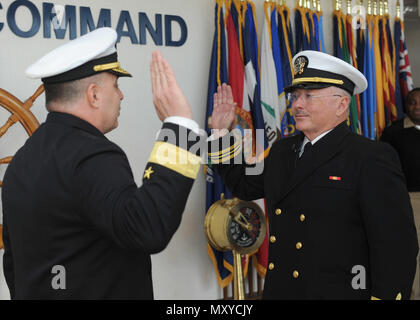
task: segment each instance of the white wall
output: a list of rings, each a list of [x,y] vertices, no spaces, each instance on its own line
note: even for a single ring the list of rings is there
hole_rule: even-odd
[[[416,19],[411,19],[405,22],[405,29],[407,49],[409,56],[414,87],[420,87],[420,55],[418,54],[420,51],[420,41],[419,43],[420,35],[420,16]]]
[[[132,45],[128,38],[123,38],[118,46],[119,58],[123,67],[133,74],[134,78],[122,78],[119,82],[125,96],[119,121],[119,128],[107,136],[120,145],[127,154],[137,183],[141,183],[142,174],[154,142],[156,132],[161,126],[153,108],[149,72],[148,67],[152,51],[158,48],[172,65],[179,82],[193,109],[193,115],[200,125],[204,126],[210,51],[214,29],[214,2],[210,0],[158,0],[152,1],[140,0],[110,1],[79,0],[69,1],[51,1],[62,5],[89,6],[96,23],[100,8],[112,8],[112,27],[116,27],[120,10],[129,10],[138,34],[137,12],[145,12],[154,25],[154,14],[163,14],[179,15],[186,21],[188,29],[188,40],[182,47],[156,47],[149,36],[147,45]],[[185,210],[181,226],[164,252],[153,256],[153,279],[156,299],[221,299],[221,290],[218,286],[214,270],[206,251],[206,241],[203,227],[205,204],[205,184],[204,175],[201,171],[194,185]],[[68,40],[68,33],[65,40],[43,39],[42,28],[34,37],[25,39],[18,37],[11,32],[6,23],[6,11],[12,0],[0,0],[3,8],[0,12],[0,19],[5,25],[0,34],[0,88],[7,90],[23,101],[30,96],[41,82],[25,78],[24,71],[28,65],[53,48]],[[27,136],[19,125],[15,125],[0,141],[0,158],[13,154],[23,143]],[[328,53],[332,53],[332,0],[321,0],[321,5],[324,12],[324,25],[325,43]],[[45,120],[44,99],[41,95],[31,110],[41,122]],[[258,30],[261,35],[263,19],[263,0],[256,0]],[[18,13],[19,26],[24,29],[31,27],[27,12],[21,9]],[[2,268],[0,268],[0,298],[8,299],[8,291],[2,276]],[[9,114],[0,108],[0,126],[5,122]],[[42,0],[32,0],[32,1],[42,13]],[[6,166],[0,166],[0,180],[3,176]],[[390,10],[393,17],[395,1],[391,1]],[[289,7],[294,8],[295,1],[287,0]]]

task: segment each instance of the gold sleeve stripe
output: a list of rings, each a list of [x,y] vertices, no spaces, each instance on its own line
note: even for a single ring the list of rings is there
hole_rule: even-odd
[[[242,147],[238,144],[235,148],[235,149],[228,153],[212,156],[208,157],[211,159],[220,159],[236,154],[238,154],[238,150],[242,149],[240,148]]]
[[[169,143],[157,141],[154,146],[149,159],[149,162],[156,163],[169,169],[179,173],[187,177],[192,179],[196,179],[200,168],[201,162],[201,158],[191,153],[186,150]]]
[[[233,151],[229,153],[224,155],[218,156],[209,157],[210,160],[213,161],[219,161],[225,159],[230,159],[234,157],[239,154],[241,150],[241,146],[237,146]]]
[[[213,153],[208,153],[209,156],[217,156],[221,154],[228,153],[239,143],[236,142],[235,144],[231,146],[220,151],[212,152]]]
[[[236,156],[240,154],[242,149],[240,145],[237,149],[235,149],[236,151],[232,153],[221,158],[215,157],[209,158],[211,162],[216,164],[221,163],[236,157]]]
[[[221,150],[214,152],[208,153],[208,156],[211,157],[217,157],[224,156],[228,154],[230,154],[236,150],[237,146],[242,144],[242,136],[240,131],[235,129],[233,132],[234,142],[235,140],[234,144],[222,150]]]
[[[402,292],[398,293],[395,299],[396,300],[401,300],[402,298],[402,294],[400,293]],[[378,298],[377,298],[373,296],[372,295],[371,300],[382,300]]]

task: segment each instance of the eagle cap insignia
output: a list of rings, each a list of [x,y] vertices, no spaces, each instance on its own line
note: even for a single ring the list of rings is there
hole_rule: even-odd
[[[299,74],[299,75],[303,73],[306,68],[308,64],[308,58],[305,56],[301,56],[297,57],[294,63],[294,73],[295,75]]]

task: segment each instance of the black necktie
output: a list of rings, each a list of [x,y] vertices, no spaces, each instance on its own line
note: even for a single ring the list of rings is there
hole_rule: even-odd
[[[304,150],[300,158],[301,159],[305,156],[307,157],[308,155],[311,151],[312,147],[313,147],[311,142],[309,141],[305,144],[304,149]]]

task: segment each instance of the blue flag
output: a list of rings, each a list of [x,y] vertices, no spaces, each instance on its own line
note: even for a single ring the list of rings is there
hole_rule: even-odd
[[[321,11],[319,14],[318,26],[319,38],[320,46],[319,51],[326,53],[325,47],[324,40],[323,23],[323,16]]]
[[[218,85],[228,82],[227,65],[227,59],[224,20],[222,1],[217,1],[215,9],[215,31],[214,35],[210,66],[207,98],[206,123],[205,127],[208,135],[212,134],[211,133],[208,120],[213,111],[213,96],[217,89]],[[219,285],[224,288],[231,282],[233,277],[232,273],[233,269],[233,256],[231,252],[221,252],[214,249],[208,243],[207,250],[209,255],[214,265]],[[206,167],[206,213],[212,204],[220,199],[222,192],[227,199],[232,197],[231,193],[224,185],[220,176],[210,163]]]
[[[361,112],[362,132],[364,136],[371,139],[375,139],[375,126],[376,98],[376,84],[375,61],[372,35],[372,31],[373,25],[372,16],[368,15],[367,18],[367,28],[365,32],[364,58],[363,65],[363,72],[369,84],[367,89],[361,95],[362,99]]]
[[[288,128],[287,117],[286,113],[287,109],[286,100],[284,90],[283,69],[282,65],[283,65],[281,57],[278,31],[277,20],[277,11],[274,6],[271,13],[271,23],[272,45],[272,50],[273,58],[276,70],[277,82],[277,90],[279,102],[280,129],[282,138],[288,135]]]
[[[395,51],[394,55],[395,59],[395,93],[396,105],[398,113],[398,119],[405,117],[404,110],[404,104],[405,104],[401,90],[400,83],[400,55],[401,35],[402,31],[401,26],[401,22],[399,18],[396,18],[394,22],[394,41]]]
[[[278,30],[279,44],[280,56],[282,64],[282,68],[283,84],[284,87],[291,85],[293,80],[292,69],[291,62],[292,64],[292,58],[291,54],[292,52],[289,34],[289,31],[286,25],[290,25],[289,17],[288,13],[288,9],[284,4],[278,8]],[[286,98],[286,121],[288,129],[287,131],[288,135],[292,135],[297,133],[296,128],[296,124],[293,116],[291,110],[291,105]]]
[[[260,129],[265,132],[264,120],[261,108],[261,99],[260,76],[258,57],[258,43],[257,32],[255,27],[255,23],[253,15],[252,6],[248,3],[245,18],[243,32],[244,54],[245,77],[246,85],[247,85],[248,99],[254,129]],[[268,147],[268,141],[264,132],[264,146],[263,144],[264,152]]]

